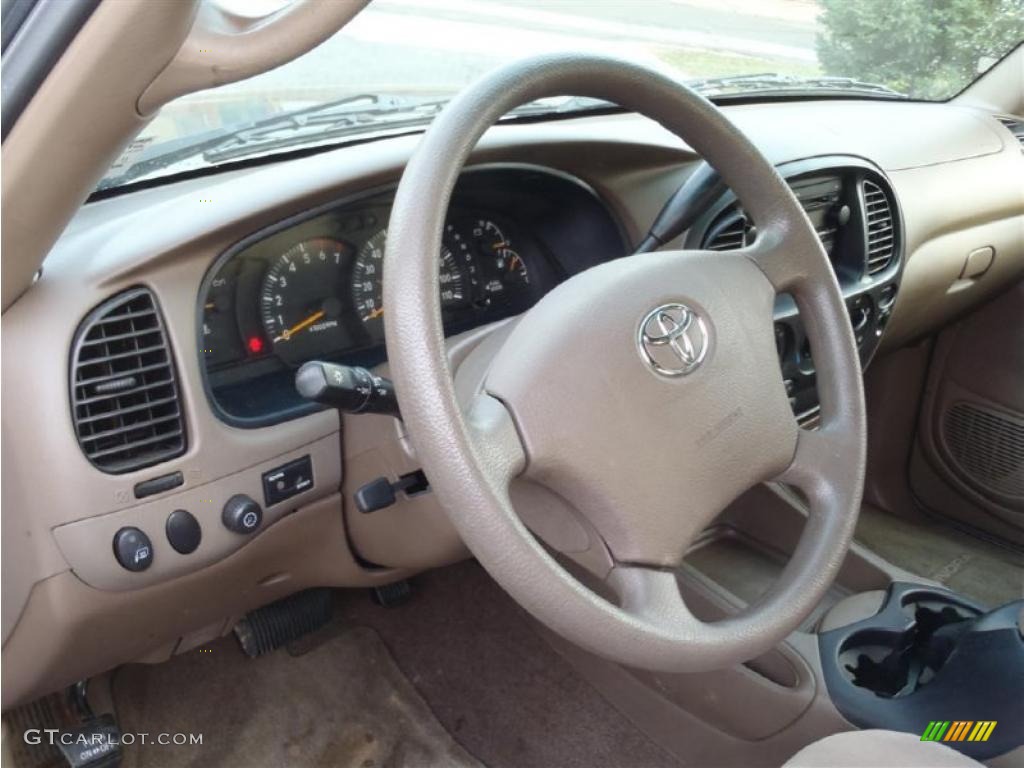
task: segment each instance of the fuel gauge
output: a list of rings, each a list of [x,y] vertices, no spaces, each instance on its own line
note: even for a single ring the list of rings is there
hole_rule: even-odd
[[[529,272],[522,257],[502,230],[493,220],[479,219],[474,222],[472,233],[474,247],[479,258],[480,274],[479,285],[485,301],[493,297],[504,296],[509,293],[515,293],[529,285]]]

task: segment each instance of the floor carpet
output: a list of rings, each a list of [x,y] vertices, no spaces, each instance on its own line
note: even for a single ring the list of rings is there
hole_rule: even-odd
[[[392,609],[379,608],[362,592],[340,592],[339,617],[349,623],[371,625],[379,632],[403,670],[430,705],[438,719],[466,749],[491,768],[678,768],[678,763],[631,724],[587,682],[538,633],[534,621],[473,561],[419,575],[413,581],[414,595],[408,604]]]
[[[395,664],[376,631],[362,627],[330,627],[315,646],[296,658],[284,649],[252,660],[242,655],[233,635],[160,665],[131,665],[120,669],[113,681],[113,693],[123,733],[147,732],[152,736],[148,745],[133,744],[124,746],[124,768],[143,766],[147,768],[247,768],[309,766],[328,768],[410,768],[431,767],[477,768],[480,764],[455,743]],[[202,746],[155,744],[157,733],[202,734]]]
[[[679,764],[632,725],[541,638],[532,621],[473,561],[415,577],[412,598],[399,608],[377,606],[366,590],[337,590],[334,620],[326,628],[272,654],[252,660],[242,654],[233,635],[159,665],[128,665],[115,673],[112,692],[123,732],[203,733],[202,747],[126,746],[125,768],[260,768],[264,766],[388,768],[486,766],[497,768],[676,768]]]
[[[865,507],[861,513],[855,538],[865,546],[890,562],[912,572],[939,582],[990,607],[996,607],[1010,601],[1024,598],[1024,556],[972,536],[953,527],[936,522],[910,522],[873,508]]]

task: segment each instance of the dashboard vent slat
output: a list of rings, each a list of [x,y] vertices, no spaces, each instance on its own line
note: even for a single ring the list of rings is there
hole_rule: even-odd
[[[704,246],[707,250],[718,251],[734,250],[742,248],[746,243],[750,232],[750,228],[747,218],[741,214],[730,220],[710,235],[707,239]]]
[[[1024,121],[1007,116],[998,116],[997,114],[996,119],[1007,128],[1021,145],[1021,151],[1024,152]]]
[[[141,434],[164,422],[174,419],[179,419],[180,413],[174,412],[168,415],[151,419],[133,424],[130,433]],[[84,441],[84,442],[99,444],[108,437],[116,436],[121,437],[127,435],[126,431],[121,427],[116,427],[103,432],[95,433]],[[147,436],[139,439],[142,440],[149,439]]]
[[[94,378],[84,379],[78,382],[78,386],[85,388],[89,385],[96,385],[105,382],[110,382],[120,380],[124,378],[124,374],[118,373],[109,375],[99,376]],[[143,366],[135,370],[134,373],[139,374],[149,372],[162,370],[166,368],[164,362],[150,365]]]
[[[93,416],[80,418],[78,423],[83,424],[90,423],[101,419],[124,416],[138,411],[176,402],[176,397],[170,396],[164,398],[116,409]],[[96,435],[92,435],[89,439],[95,439]]]
[[[72,351],[70,386],[73,423],[79,444],[87,458],[100,470],[111,473],[122,473],[153,465],[184,453],[187,444],[175,368],[164,325],[154,297],[149,290],[139,287],[118,294],[92,311],[79,326]]]
[[[867,227],[867,235],[868,255],[866,267],[870,276],[886,269],[892,261],[895,254],[895,242],[892,210],[888,197],[878,184],[869,180],[863,180],[863,187]]]

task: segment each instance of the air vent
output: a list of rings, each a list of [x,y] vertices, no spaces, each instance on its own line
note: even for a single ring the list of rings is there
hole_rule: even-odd
[[[997,114],[996,119],[1006,127],[1014,136],[1021,145],[1021,151],[1024,152],[1024,121],[1014,118],[1006,116],[998,116]]]
[[[118,295],[98,307],[85,318],[76,334],[71,360],[71,393],[73,420],[79,444],[86,456],[97,468],[110,473],[122,473],[152,465],[182,454],[185,449],[185,433],[174,367],[162,319],[152,294],[146,288],[135,288]]]
[[[874,182],[866,180],[863,183],[868,250],[867,259],[867,274],[873,275],[886,269],[892,261],[895,253],[895,230],[892,212],[888,198],[883,190]]]
[[[704,247],[708,250],[719,251],[735,250],[741,248],[752,240],[752,228],[743,214],[739,213],[719,221],[706,238]]]
[[[944,424],[945,440],[951,455],[963,472],[982,487],[1003,497],[1024,497],[1024,423],[1007,415],[960,401],[945,413]]]
[[[838,234],[838,212],[842,205],[842,181],[838,176],[828,175],[795,180],[790,184],[795,196],[811,222],[826,252],[831,256],[835,248]],[[740,208],[730,207],[717,218],[708,230],[704,239],[704,247],[709,250],[722,251],[734,250],[751,244],[756,236],[756,229]]]

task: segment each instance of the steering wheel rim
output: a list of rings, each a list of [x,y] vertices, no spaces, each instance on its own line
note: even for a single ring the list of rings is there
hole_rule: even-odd
[[[439,500],[471,552],[512,597],[548,627],[590,651],[634,667],[677,672],[706,671],[748,660],[770,649],[798,627],[824,595],[845,557],[859,511],[865,464],[865,412],[858,355],[836,277],[808,220],[786,184],[750,141],[709,101],[667,77],[632,63],[585,54],[529,58],[486,75],[451,101],[428,129],[404,172],[393,204],[384,264],[385,337],[390,368],[412,443]],[[732,253],[660,252],[613,261],[567,280],[530,310],[499,351],[482,392],[464,414],[458,402],[447,361],[436,279],[442,233],[452,189],[470,153],[483,133],[510,109],[534,99],[567,94],[607,99],[649,117],[687,142],[718,171],[759,227],[754,245]],[[810,510],[803,536],[778,581],[755,603],[736,615],[710,624],[697,620],[683,604],[673,570],[696,534],[743,487],[774,479],[802,490]],[[508,484],[523,472],[565,496],[593,521],[617,563],[607,580],[620,599],[617,606],[585,588],[533,537],[511,506]],[[777,291],[794,295],[815,353],[822,425],[815,432],[798,429],[783,390],[772,334],[771,305]],[[668,377],[644,365],[643,355],[610,340],[635,336],[644,311],[670,305],[673,297],[712,326],[703,339],[708,360],[692,375]],[[592,444],[594,421],[583,424],[578,437],[555,431],[597,407],[642,425],[629,448],[637,452],[649,436],[663,435],[672,445],[668,455],[645,457],[661,474],[646,475],[644,512],[627,510],[624,487]],[[600,368],[580,372],[570,328],[597,307],[596,346],[607,350],[628,389],[645,393],[636,408],[602,377],[592,398],[585,393],[602,375]],[[680,490],[698,499],[681,516],[673,512]],[[554,396],[535,394],[552,374],[560,388]],[[767,384],[745,357],[777,375]],[[679,455],[691,468],[668,472]],[[608,285],[626,286],[626,294],[610,295]]]

